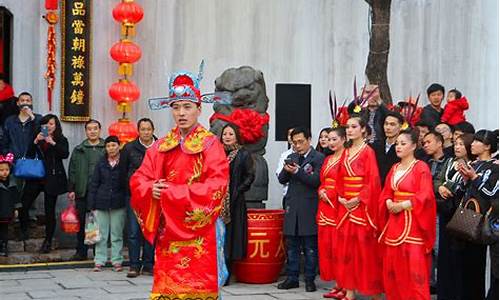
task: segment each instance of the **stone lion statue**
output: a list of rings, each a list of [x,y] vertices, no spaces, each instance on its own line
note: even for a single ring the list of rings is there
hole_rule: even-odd
[[[269,116],[267,112],[269,100],[266,94],[266,90],[264,78],[262,72],[249,66],[242,66],[238,68],[231,68],[224,71],[215,81],[215,92],[223,92],[230,95],[230,104],[226,103],[217,103],[213,105],[214,113],[210,119],[210,130],[219,136],[222,127],[229,121],[239,127],[244,145],[247,150],[251,152],[255,162],[256,174],[255,180],[251,188],[245,195],[249,207],[263,207],[262,201],[267,200],[268,182],[268,167],[264,157],[268,134],[269,126]]]

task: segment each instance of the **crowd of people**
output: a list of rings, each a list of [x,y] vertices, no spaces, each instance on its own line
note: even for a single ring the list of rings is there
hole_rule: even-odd
[[[431,294],[437,294],[437,299],[498,299],[498,130],[475,130],[473,125],[465,120],[464,112],[468,107],[468,101],[455,89],[449,91],[446,106],[442,107],[445,91],[441,84],[432,84],[426,89],[430,104],[419,110],[414,99],[403,101],[394,106],[385,105],[380,98],[377,86],[367,84],[360,99],[353,101],[345,113],[332,111],[333,127],[320,130],[317,147],[311,147],[311,132],[306,128],[290,128],[288,133],[290,147],[281,157],[276,174],[284,187],[283,206],[285,210],[284,232],[287,245],[287,279],[278,285],[279,290],[299,287],[299,265],[301,250],[304,255],[305,291],[316,291],[314,280],[318,266],[321,279],[328,281],[335,280],[335,286],[323,297],[346,300],[355,299],[356,292],[379,299],[383,293],[387,299],[430,299]],[[461,208],[474,209],[478,215],[488,215],[487,227],[497,238],[488,241],[465,239],[447,228],[448,223]],[[491,254],[490,289],[485,291],[487,247]],[[359,107],[364,101],[368,105]]]
[[[350,300],[358,293],[378,298],[384,293],[387,299],[430,299],[431,293],[437,293],[438,299],[498,299],[498,240],[485,244],[459,238],[446,229],[458,209],[471,207],[481,214],[490,216],[492,231],[498,233],[498,131],[477,130],[465,118],[464,112],[468,107],[468,101],[456,88],[448,92],[446,106],[442,107],[446,92],[441,84],[431,84],[427,90],[429,105],[419,110],[416,101],[404,101],[395,106],[386,106],[380,97],[376,85],[365,85],[361,97],[352,102],[346,110],[332,113],[333,126],[321,129],[316,148],[311,147],[312,136],[309,128],[295,127],[288,130],[290,148],[281,155],[276,175],[283,187],[284,229],[287,255],[286,280],[278,284],[279,289],[299,288],[300,260],[303,252],[305,288],[309,293],[316,290],[315,279],[318,272],[323,280],[335,281],[335,286],[323,297]],[[94,271],[102,271],[107,261],[111,261],[114,271],[122,271],[125,225],[130,263],[127,277],[152,274],[155,263],[155,248],[161,247],[177,253],[162,235],[150,229],[167,226],[152,215],[143,215],[158,209],[148,201],[133,205],[131,198],[150,198],[180,203],[186,199],[199,203],[209,192],[190,191],[204,171],[214,175],[214,182],[228,192],[221,196],[220,219],[225,225],[224,253],[226,269],[230,272],[232,262],[247,257],[247,223],[244,193],[248,191],[255,177],[254,160],[242,143],[238,127],[230,123],[223,127],[218,139],[224,154],[222,161],[209,161],[221,167],[204,170],[202,161],[194,161],[193,175],[185,180],[188,187],[177,185],[178,173],[161,174],[165,180],[152,180],[158,171],[152,163],[158,155],[183,142],[183,153],[166,156],[164,164],[181,168],[186,152],[193,161],[214,143],[204,128],[196,128],[199,107],[181,97],[171,104],[174,117],[181,112],[191,113],[196,122],[184,131],[182,126],[191,117],[175,120],[180,129],[175,129],[152,151],[148,151],[157,142],[153,120],[144,117],[137,122],[138,138],[122,147],[116,136],[101,137],[101,123],[92,119],[84,124],[86,138],[71,151],[57,115],[51,114],[42,116],[33,112],[33,97],[26,91],[15,97],[11,88],[9,93],[1,93],[0,194],[0,255],[8,256],[8,224],[19,214],[22,240],[30,238],[29,211],[41,191],[44,195],[45,238],[39,252],[51,252],[56,222],[56,203],[58,196],[66,193],[76,207],[80,224],[74,260],[87,260],[88,246],[84,244],[86,215],[92,211],[103,237],[95,244]],[[15,161],[27,157],[40,157],[47,173],[40,179],[21,179],[10,174]],[[491,254],[491,289],[485,292],[486,256],[488,246]],[[201,226],[199,218],[212,218],[196,210],[186,217],[183,210],[179,217],[196,220],[192,230]],[[167,268],[169,262],[164,253],[156,251],[160,268]],[[208,137],[210,144],[200,146],[188,139],[194,134],[193,139]],[[225,170],[230,174],[227,187],[222,179]],[[0,90],[8,86],[0,76]],[[160,284],[155,276],[155,287],[167,290]],[[69,159],[67,174],[62,160]],[[112,245],[108,259],[108,243]],[[153,186],[144,187],[145,181]],[[229,284],[229,276],[223,283]]]

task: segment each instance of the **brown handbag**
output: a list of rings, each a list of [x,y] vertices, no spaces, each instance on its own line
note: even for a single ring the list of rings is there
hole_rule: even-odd
[[[474,242],[480,242],[481,228],[483,216],[480,212],[479,204],[476,199],[471,198],[465,202],[465,205],[463,205],[463,198],[453,216],[446,226],[446,230],[451,234],[463,240]],[[475,209],[471,209],[467,208],[469,203],[474,203]]]

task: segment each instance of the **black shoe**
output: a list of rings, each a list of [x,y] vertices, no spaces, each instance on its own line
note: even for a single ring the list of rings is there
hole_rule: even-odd
[[[315,292],[317,289],[315,284],[314,281],[306,281],[305,286],[305,291],[308,292]]]
[[[299,283],[298,281],[294,281],[288,278],[286,280],[278,284],[277,288],[280,289],[289,290],[287,289],[297,288],[299,287]]]
[[[126,276],[128,278],[135,278],[139,276],[140,274],[139,270],[138,268],[130,267],[130,268]]]
[[[78,253],[76,253],[72,256],[71,256],[70,260],[75,261],[84,261],[88,259],[87,256],[86,256],[82,254],[77,252]]]
[[[42,245],[39,251],[41,253],[45,253],[43,254],[50,253],[51,249],[51,244],[48,240],[44,240]]]
[[[142,267],[141,272],[142,276],[143,275],[153,276],[153,272],[152,268]]]
[[[20,237],[20,241],[25,241],[29,239],[29,234],[28,230],[22,230],[21,233]]]
[[[437,293],[437,288],[434,286],[430,286],[430,294],[432,295],[436,295]]]
[[[5,241],[0,241],[0,256],[2,256],[7,257],[8,255],[7,242]]]

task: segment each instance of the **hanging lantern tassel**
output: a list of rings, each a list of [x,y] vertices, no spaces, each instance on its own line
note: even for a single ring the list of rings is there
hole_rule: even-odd
[[[127,38],[135,36],[135,26],[133,23],[125,22],[121,24],[121,35],[125,38]]]
[[[120,102],[116,107],[117,111],[121,113],[130,113],[131,111],[131,107],[130,103],[124,102]]]
[[[132,76],[133,72],[133,65],[130,63],[121,63],[118,68],[118,74],[122,76],[128,77]]]
[[[56,42],[55,25],[58,20],[57,14],[53,12],[48,12],[45,18],[49,24],[48,28],[47,37],[47,70],[44,77],[46,78],[47,82],[47,96],[49,108],[50,112],[52,109],[52,92],[54,88],[55,82],[56,58]]]

